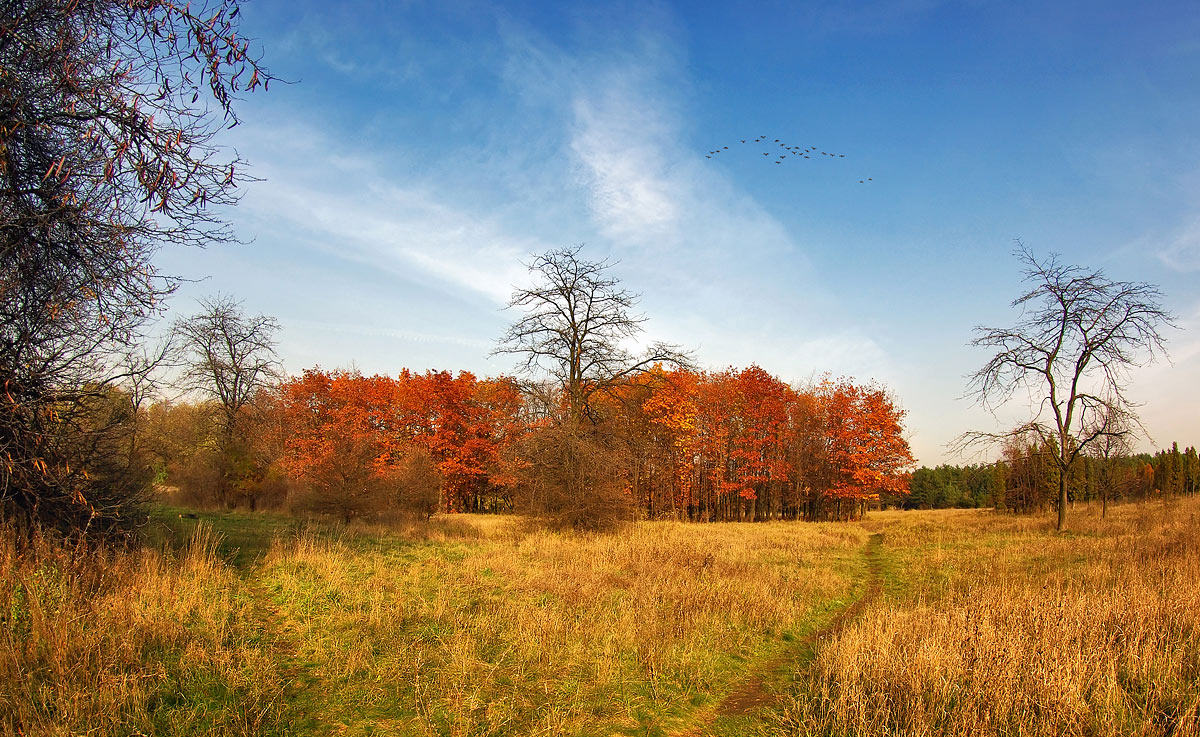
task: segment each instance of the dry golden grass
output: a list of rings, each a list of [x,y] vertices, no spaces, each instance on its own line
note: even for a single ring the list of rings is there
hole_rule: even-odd
[[[1200,728],[1200,500],[1116,507],[1103,522],[1095,510],[1081,510],[1073,516],[1074,533],[1057,536],[1045,520],[966,512],[910,515],[875,515],[869,525],[884,532],[900,593],[874,607],[821,651],[812,671],[803,674],[784,720],[788,733],[846,735],[1196,735]]]
[[[641,524],[618,536],[584,536],[503,528],[495,518],[465,518],[489,529],[470,546],[414,546],[364,555],[353,541],[321,542],[310,537],[277,545],[265,559],[262,575],[289,625],[292,638],[317,681],[336,685],[320,708],[351,733],[363,733],[383,721],[403,734],[592,734],[594,729],[666,723],[729,689],[745,667],[744,660],[782,646],[782,635],[808,628],[830,601],[848,596],[866,532],[852,526]]]
[[[179,558],[148,550],[117,553],[68,549],[40,540],[20,550],[7,529],[0,536],[0,731],[6,734],[41,735],[116,734],[252,734],[273,721],[282,704],[277,670],[269,655],[247,638],[258,626],[233,573],[215,556],[212,533],[202,529]]]
[[[242,515],[226,521],[243,552],[216,552],[214,535],[202,527],[183,551],[70,551],[42,541],[21,553],[9,534],[0,538],[0,733],[32,735],[231,735],[296,734],[503,735],[600,734],[686,723],[694,711],[729,690],[756,658],[769,656],[841,607],[857,584],[866,531],[847,525],[637,525],[618,536],[588,536],[525,530],[506,518],[459,516],[409,528],[360,527],[332,534],[326,529],[296,533],[276,519],[263,523],[265,556],[252,552],[255,518]]]
[[[576,535],[524,529],[511,518],[461,515],[412,526],[306,529],[279,518],[211,515],[228,536],[224,549],[204,527],[182,551],[70,551],[42,541],[22,552],[8,533],[0,534],[0,733],[35,735],[357,735],[570,735],[651,734],[700,726],[723,695],[849,603],[866,584],[864,544],[876,532],[886,595],[825,645],[789,688],[780,720],[766,728],[752,716],[706,726],[726,734],[933,735],[1196,735],[1200,708],[1200,499],[1113,508],[1104,522],[1095,510],[1077,510],[1072,534],[1057,536],[1048,520],[966,511],[874,514],[862,524],[638,524],[617,535]]]

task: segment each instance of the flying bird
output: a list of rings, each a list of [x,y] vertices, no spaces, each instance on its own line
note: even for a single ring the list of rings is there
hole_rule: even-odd
[[[846,154],[821,150],[816,146],[801,147],[782,139],[769,139],[767,135],[763,134],[753,138],[744,138],[736,139],[742,143],[759,143],[772,142],[785,151],[782,155],[775,151],[773,163],[780,164],[790,156],[796,159],[810,160],[817,154],[831,158],[846,158]],[[706,153],[706,158],[710,159],[731,149],[728,145],[722,145]],[[869,177],[857,181],[861,184],[871,183],[874,179]],[[774,154],[770,150],[761,152],[764,157],[770,157]]]

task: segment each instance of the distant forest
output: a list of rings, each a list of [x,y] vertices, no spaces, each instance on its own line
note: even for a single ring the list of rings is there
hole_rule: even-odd
[[[1000,461],[993,464],[922,466],[911,475],[909,495],[884,497],[884,503],[908,509],[919,509],[995,507],[1016,512],[1036,512],[1051,508],[1054,504],[1059,472],[1053,460],[1053,450],[1033,444],[1008,448]],[[1182,450],[1174,442],[1169,450],[1161,450],[1154,454],[1142,453],[1107,457],[1083,455],[1072,469],[1067,483],[1071,502],[1101,502],[1150,498],[1156,495],[1195,494],[1200,488],[1200,459],[1194,446]]]

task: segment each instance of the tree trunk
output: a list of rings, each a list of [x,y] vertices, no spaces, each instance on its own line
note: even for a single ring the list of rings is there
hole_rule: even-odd
[[[1062,533],[1066,528],[1067,502],[1068,502],[1067,487],[1067,470],[1065,469],[1060,472],[1059,483],[1059,498],[1057,522],[1057,531]]]

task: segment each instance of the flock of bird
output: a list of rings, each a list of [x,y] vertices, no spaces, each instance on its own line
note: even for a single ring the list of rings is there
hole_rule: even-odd
[[[752,139],[740,139],[740,144],[762,144],[769,147],[773,145],[783,150],[783,154],[776,152],[772,163],[781,164],[790,157],[796,160],[813,158],[817,156],[824,156],[832,158],[845,158],[845,154],[822,151],[815,146],[804,148],[791,145],[779,139],[770,140],[767,136],[763,135]],[[711,159],[730,150],[730,146],[721,146],[706,153],[706,158]],[[873,181],[870,177],[858,180],[861,185]],[[772,157],[772,151],[762,151],[762,156]]]

